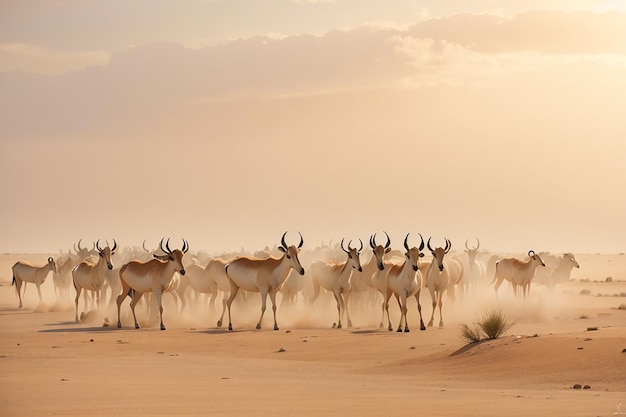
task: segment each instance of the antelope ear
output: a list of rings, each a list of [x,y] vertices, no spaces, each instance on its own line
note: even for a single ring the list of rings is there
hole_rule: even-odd
[[[391,251],[391,247],[389,247],[385,249],[384,253],[389,253]]]
[[[280,251],[285,253],[288,251],[282,246],[278,246],[278,250],[280,250]]]
[[[420,258],[425,256],[424,253],[420,253],[419,256]]]

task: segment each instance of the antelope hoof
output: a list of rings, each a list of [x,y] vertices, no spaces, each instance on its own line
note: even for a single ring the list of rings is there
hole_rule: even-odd
[[[277,324],[274,325],[274,329],[275,331],[280,329],[279,328],[277,325]]]
[[[139,329],[140,327],[138,323],[135,323],[135,329]]]
[[[433,325],[433,321],[432,320],[428,322],[428,327],[432,327]]]
[[[260,330],[261,329],[261,325],[259,324],[257,324],[256,327],[257,330]]]
[[[393,329],[391,325],[389,325],[388,330],[389,331],[393,331]]]
[[[379,326],[380,329],[383,329],[384,326],[382,322],[381,322]]]
[[[337,324],[335,323],[334,322],[332,326],[333,330],[335,328],[337,328]]]
[[[351,321],[349,321],[348,324],[348,328],[352,328],[353,326]]]
[[[421,331],[425,331],[426,329],[426,328],[423,323],[421,323],[420,328]]]
[[[409,328],[407,327],[405,327],[404,332],[408,333],[409,332],[410,332]]]
[[[121,322],[118,322],[117,324],[117,328],[122,328]]]
[[[165,324],[161,324],[160,329],[162,330],[166,330],[165,326],[163,325]]]
[[[340,322],[337,326],[338,329],[341,329],[342,328],[342,324]]]
[[[398,327],[397,332],[402,332],[402,329],[399,325],[399,329]]]
[[[440,322],[439,324],[439,328],[443,328],[444,326],[443,322]]]
[[[217,322],[217,326],[218,328],[222,326],[222,320],[218,320]]]
[[[233,328],[231,323],[229,323],[228,330],[231,331],[233,330]]]

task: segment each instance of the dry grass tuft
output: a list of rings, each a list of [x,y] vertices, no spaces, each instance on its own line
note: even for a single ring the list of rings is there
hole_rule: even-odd
[[[462,339],[468,343],[476,343],[482,340],[491,340],[499,338],[501,336],[513,326],[514,322],[510,321],[505,314],[500,311],[490,311],[485,313],[481,320],[475,323],[473,327],[464,323],[460,325]]]

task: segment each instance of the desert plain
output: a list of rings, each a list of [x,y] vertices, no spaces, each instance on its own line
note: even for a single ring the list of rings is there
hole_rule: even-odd
[[[165,332],[138,308],[142,328],[135,330],[127,301],[122,306],[122,329],[116,328],[116,309],[111,306],[87,314],[79,324],[74,321],[74,300],[57,301],[50,276],[42,286],[43,300],[40,304],[33,284],[27,288],[23,308],[18,308],[18,299],[11,281],[11,265],[22,259],[43,266],[48,255],[26,254],[0,255],[0,416],[329,416],[608,416],[626,414],[626,255],[576,254],[581,269],[572,270],[571,279],[551,289],[536,283],[527,299],[515,297],[506,282],[496,296],[491,286],[478,287],[443,304],[444,327],[430,327],[420,332],[415,300],[409,302],[409,334],[379,328],[380,306],[376,303],[352,303],[353,328],[332,328],[337,313],[331,296],[320,299],[314,304],[278,305],[278,331],[272,330],[271,307],[266,314],[261,331],[254,328],[260,309],[258,295],[252,295],[245,304],[233,304],[233,332],[216,326],[219,309],[196,304],[179,313],[173,300],[164,299]],[[499,339],[469,344],[461,337],[460,324],[477,322],[486,311],[501,311],[514,325]],[[421,303],[425,322],[432,312],[430,294],[422,290]],[[400,311],[394,301],[390,311],[393,324],[397,326]]]

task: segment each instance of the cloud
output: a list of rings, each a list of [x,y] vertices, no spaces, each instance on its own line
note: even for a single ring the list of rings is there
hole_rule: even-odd
[[[0,43],[0,72],[4,72],[18,70],[36,73],[59,74],[74,70],[82,69],[88,66],[106,64],[110,58],[110,54],[104,51],[70,51],[56,50],[37,45],[21,43]]]

